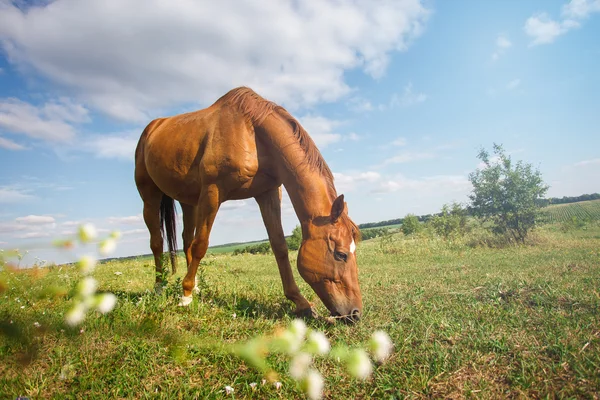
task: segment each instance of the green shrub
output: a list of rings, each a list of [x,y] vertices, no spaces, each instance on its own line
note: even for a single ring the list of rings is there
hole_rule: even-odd
[[[436,234],[446,239],[460,237],[466,233],[467,229],[467,212],[459,203],[453,203],[451,206],[444,204],[440,213],[432,218],[429,223],[433,228]]]
[[[301,226],[297,225],[292,232],[292,234],[290,237],[286,238],[287,245],[289,250],[298,250],[302,242],[302,235]]]
[[[417,216],[413,214],[407,214],[403,221],[401,228],[402,232],[406,235],[409,235],[417,233],[422,230],[422,225],[421,225]]]

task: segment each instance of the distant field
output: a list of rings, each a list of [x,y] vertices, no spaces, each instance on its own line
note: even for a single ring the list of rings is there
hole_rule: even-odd
[[[593,200],[589,201],[586,201],[574,203],[553,205],[546,207],[542,211],[548,222],[553,223],[559,223],[567,221],[574,217],[581,220],[600,220],[600,200]]]
[[[241,243],[235,243],[213,246],[209,247],[208,254],[219,254],[230,253],[238,249],[241,249],[246,247],[252,245],[260,244],[269,241],[267,240],[261,240],[257,241],[253,241]]]

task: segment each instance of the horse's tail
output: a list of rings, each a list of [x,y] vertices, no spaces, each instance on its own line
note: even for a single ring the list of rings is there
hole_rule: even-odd
[[[176,240],[176,210],[174,200],[170,197],[164,194],[161,201],[160,210],[160,225],[163,238],[165,237],[165,229],[166,231],[166,235],[170,256],[172,268],[172,273],[175,274],[177,269],[176,264],[177,238]]]

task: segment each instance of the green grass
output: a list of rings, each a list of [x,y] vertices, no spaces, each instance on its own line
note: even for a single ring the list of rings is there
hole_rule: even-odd
[[[315,366],[326,376],[325,398],[494,398],[523,397],[595,398],[600,388],[600,230],[597,225],[565,233],[548,226],[534,236],[536,244],[502,249],[472,248],[460,243],[423,238],[406,238],[399,234],[383,244],[379,238],[358,244],[361,287],[365,306],[363,319],[355,326],[308,321],[309,326],[324,330],[333,343],[361,346],[375,329],[388,331],[397,348],[388,363],[376,367],[372,379],[365,382],[352,379],[334,361],[318,359]],[[80,331],[63,328],[62,315],[70,303],[67,298],[38,298],[35,294],[48,285],[74,285],[80,275],[69,267],[6,273],[0,301],[0,320],[6,333],[10,327],[23,327],[15,336],[0,336],[0,399],[25,395],[35,398],[79,399],[84,398],[222,398],[224,385],[234,386],[236,398],[303,398],[293,381],[285,376],[287,362],[281,355],[268,358],[280,375],[283,386],[278,392],[272,385],[260,386],[253,392],[248,383],[261,381],[261,376],[223,347],[286,326],[292,319],[292,306],[283,296],[279,275],[273,256],[220,254],[206,256],[203,293],[186,310],[176,306],[184,262],[180,259],[180,270],[161,297],[151,293],[155,273],[150,259],[114,260],[100,265],[95,274],[100,283],[99,291],[113,291],[120,299],[115,310],[106,316],[90,315]],[[317,303],[320,315],[326,313],[316,296],[295,273],[304,296]]]
[[[552,205],[541,210],[546,219],[551,223],[556,223],[567,222],[574,217],[580,220],[592,220],[590,221],[600,220],[600,200],[592,200],[588,201],[585,201],[573,203]]]

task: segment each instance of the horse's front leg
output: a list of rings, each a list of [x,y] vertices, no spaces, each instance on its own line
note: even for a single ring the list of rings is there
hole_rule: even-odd
[[[285,297],[295,303],[296,307],[295,314],[301,316],[313,316],[314,312],[311,305],[300,292],[298,287],[294,279],[289,260],[288,249],[283,230],[281,220],[281,188],[279,187],[270,190],[256,197],[268,235],[271,246],[276,259],[282,281]]]

